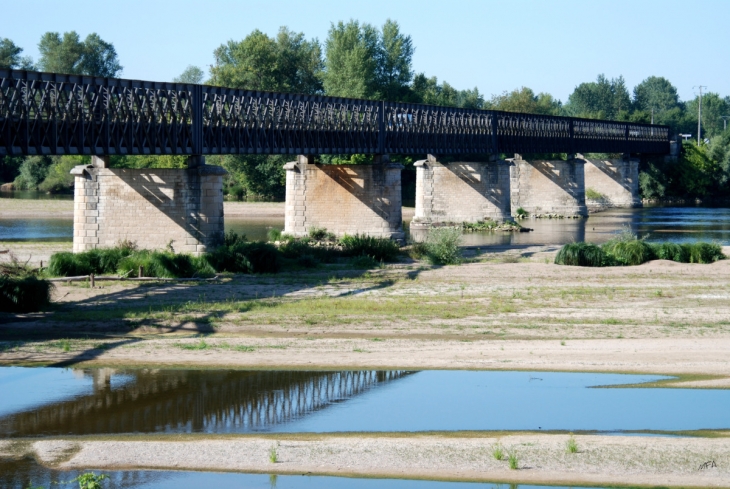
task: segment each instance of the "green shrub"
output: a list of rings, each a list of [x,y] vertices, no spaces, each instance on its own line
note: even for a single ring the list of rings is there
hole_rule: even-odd
[[[343,247],[343,255],[353,257],[366,255],[371,257],[377,261],[391,262],[396,260],[400,252],[400,247],[396,242],[388,238],[380,238],[357,234],[355,235],[345,235],[340,240],[340,245]]]
[[[599,201],[605,199],[606,197],[605,195],[591,188],[587,188],[585,191],[585,198],[587,199]]]
[[[662,243],[653,245],[655,255],[658,259],[669,260],[677,262],[685,263],[689,262],[689,254],[687,248],[675,243]]]
[[[282,231],[278,229],[274,228],[271,228],[267,233],[268,240],[272,242],[279,241],[283,240],[282,239]]]
[[[372,257],[367,255],[361,255],[351,259],[350,264],[353,268],[360,269],[371,269],[376,268],[381,264]]]
[[[280,268],[279,254],[276,248],[271,244],[259,242],[248,242],[226,238],[225,242],[230,244],[221,246],[213,251],[204,255],[204,260],[215,270],[221,272],[225,271],[235,273],[277,273]]]
[[[637,239],[629,240],[617,239],[608,242],[603,245],[604,251],[609,255],[620,265],[632,266],[642,264],[655,258],[654,250],[652,246],[642,240]]]
[[[328,233],[326,228],[313,227],[309,229],[308,234],[310,238],[316,241],[320,241],[324,240],[328,237]]]
[[[446,265],[459,263],[461,260],[461,251],[459,246],[461,242],[461,230],[450,227],[437,227],[429,230],[425,244],[426,255],[425,258],[431,263],[437,265]]]
[[[133,249],[129,247],[117,247],[113,248],[104,248],[94,249],[79,253],[63,252],[53,254],[50,259],[48,266],[48,273],[54,276],[64,277],[94,274],[98,275],[115,273],[118,268],[120,261],[127,257],[133,253]]]
[[[610,260],[607,254],[599,247],[593,244],[581,242],[582,243],[571,243],[564,245],[556,255],[554,263],[560,265],[595,267],[602,267],[610,264]]]
[[[22,278],[13,278],[2,275],[0,278],[0,311],[5,312],[15,312],[19,313],[40,311],[46,308],[50,303],[53,286],[50,282],[30,276]]]
[[[520,207],[515,212],[517,217],[520,218],[524,218],[528,217],[529,214],[524,208]]]
[[[134,277],[140,266],[144,267],[144,274],[148,277],[171,278],[201,278],[213,276],[216,272],[205,257],[196,257],[185,254],[176,254],[169,252],[142,250],[128,256],[120,261],[117,272],[122,275],[128,275]]]
[[[316,257],[308,253],[300,255],[297,259],[297,264],[304,268],[314,268],[318,266],[320,262]]]
[[[725,256],[722,252],[720,245],[703,242],[698,242],[690,244],[683,244],[682,247],[688,257],[687,261],[690,263],[708,264],[725,258]]]

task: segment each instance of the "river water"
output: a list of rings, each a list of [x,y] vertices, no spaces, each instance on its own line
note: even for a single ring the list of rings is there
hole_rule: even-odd
[[[515,233],[495,232],[465,233],[462,244],[469,246],[512,245],[561,245],[566,243],[583,241],[601,243],[627,228],[640,236],[646,236],[649,241],[691,242],[700,240],[714,242],[724,245],[730,245],[730,208],[686,207],[654,207],[633,209],[615,209],[593,214],[586,219],[528,219],[522,222],[525,227],[532,228],[533,232]],[[73,219],[54,219],[0,218],[0,241],[30,240],[53,241],[71,241],[73,234]],[[284,223],[283,217],[278,219],[249,219],[228,217],[225,222],[226,230],[244,234],[251,240],[266,240],[269,228],[283,229]]]

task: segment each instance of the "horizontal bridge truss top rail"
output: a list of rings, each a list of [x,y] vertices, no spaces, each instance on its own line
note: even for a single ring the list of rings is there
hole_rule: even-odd
[[[144,155],[257,154],[340,154],[353,153],[406,154],[589,153],[650,153],[665,154],[669,152],[669,127],[663,126],[486,110],[468,109],[311,95],[253,91],[201,85],[103,78],[14,70],[0,70],[0,155]]]

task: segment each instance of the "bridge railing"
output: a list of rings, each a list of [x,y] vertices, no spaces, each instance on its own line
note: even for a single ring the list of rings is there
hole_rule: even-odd
[[[344,154],[348,153],[413,154],[583,153],[594,152],[619,153],[669,153],[669,127],[663,126],[484,110],[468,109],[320,96],[254,91],[190,84],[149,82],[0,69],[0,155],[61,154],[109,155],[162,154],[184,155],[201,154]]]

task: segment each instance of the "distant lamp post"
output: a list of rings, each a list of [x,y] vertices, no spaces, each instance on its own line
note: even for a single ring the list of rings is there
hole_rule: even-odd
[[[723,129],[724,131],[727,130],[727,122],[729,118],[730,120],[730,115],[723,115],[725,116],[720,116],[721,120],[722,118],[724,123],[724,127]]]
[[[698,146],[700,145],[701,129],[701,119],[702,97],[702,92],[703,88],[707,88],[707,86],[703,86],[699,85],[701,86],[696,86],[692,88],[699,88],[699,95],[698,118],[698,129],[697,142]]]
[[[685,141],[689,140],[692,136],[692,134],[679,134],[679,136],[683,138],[684,142]]]

